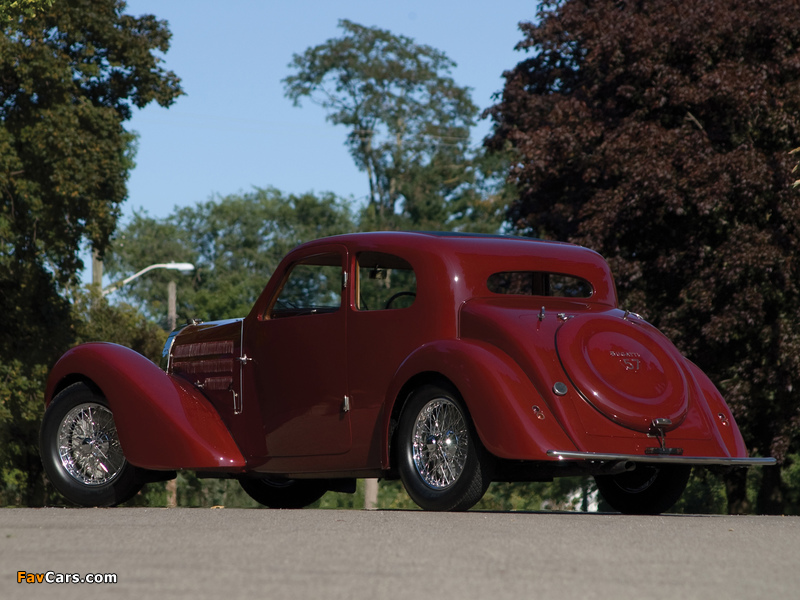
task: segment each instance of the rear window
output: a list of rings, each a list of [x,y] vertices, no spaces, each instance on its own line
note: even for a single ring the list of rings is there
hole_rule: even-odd
[[[554,273],[534,271],[511,271],[495,273],[487,279],[487,286],[490,292],[497,294],[544,296],[570,298],[587,298],[591,297],[593,289],[589,282],[581,278],[569,275]]]

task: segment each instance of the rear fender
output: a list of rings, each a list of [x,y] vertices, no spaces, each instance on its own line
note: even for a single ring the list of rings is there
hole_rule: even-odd
[[[245,466],[245,460],[221,418],[206,398],[189,383],[168,375],[152,362],[137,352],[120,345],[99,342],[80,345],[66,352],[52,369],[47,382],[46,401],[48,405],[61,389],[78,381],[88,382],[97,387],[107,400],[113,413],[121,445],[128,461],[138,467],[159,470],[192,469],[201,470],[207,469],[241,471]]]
[[[730,457],[748,457],[747,449],[740,431],[731,411],[721,394],[704,372],[688,359],[684,359],[684,363],[702,391],[708,411],[708,420],[714,424],[714,430],[721,449],[726,448]]]
[[[556,418],[519,365],[496,347],[481,342],[461,339],[439,341],[421,346],[405,360],[396,373],[387,398],[390,403],[404,402],[406,382],[423,373],[435,373],[448,379],[458,390],[465,402],[481,442],[488,451],[500,458],[526,460],[548,460],[547,451],[562,446],[575,448],[558,423]],[[389,467],[389,452],[390,420],[387,416],[383,429],[385,437],[383,467]],[[386,411],[390,415],[395,411]]]

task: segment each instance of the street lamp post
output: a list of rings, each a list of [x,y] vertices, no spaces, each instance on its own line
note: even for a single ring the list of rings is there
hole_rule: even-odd
[[[160,263],[151,265],[130,276],[111,285],[102,291],[103,296],[110,294],[131,281],[152,270],[159,269],[177,270],[183,273],[189,273],[195,269],[193,263],[181,263],[171,262],[169,263]],[[168,322],[170,331],[175,330],[177,318],[176,285],[175,281],[170,281],[168,285]]]
[[[173,331],[176,327],[177,323],[177,285],[174,280],[170,280],[168,284],[168,325],[169,331]]]
[[[177,270],[187,274],[195,269],[193,263],[181,263],[171,262],[169,263],[160,263],[151,265],[130,276],[111,285],[103,290],[102,292],[104,296],[110,294],[131,281],[148,272],[155,269],[162,269]]]

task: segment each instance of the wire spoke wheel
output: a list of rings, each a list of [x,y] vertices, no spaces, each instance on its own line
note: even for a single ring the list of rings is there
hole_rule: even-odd
[[[117,477],[125,466],[126,461],[120,445],[112,413],[108,408],[96,403],[86,403],[75,407],[67,413],[61,422],[58,434],[58,446],[61,463],[69,475],[85,485],[101,485],[109,483]]]
[[[420,412],[415,423],[413,433],[413,458],[416,469],[423,482],[434,489],[440,490],[448,488],[456,482],[465,469],[469,444],[469,432],[462,413],[454,403],[446,398],[437,398],[427,403]]]
[[[442,511],[466,511],[480,500],[491,481],[494,459],[483,447],[476,433],[462,399],[452,386],[427,384],[411,393],[402,410],[396,434],[396,456],[398,472],[410,497],[423,509]]]
[[[83,383],[75,383],[60,392],[46,409],[40,432],[40,449],[43,466],[51,483],[69,501],[82,506],[112,506],[128,500],[140,490],[147,477],[148,472],[133,465],[127,460],[123,452],[113,414],[106,398],[96,390]]]

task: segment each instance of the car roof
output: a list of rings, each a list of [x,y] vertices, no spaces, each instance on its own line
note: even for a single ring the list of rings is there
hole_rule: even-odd
[[[400,256],[414,267],[420,286],[426,282],[433,287],[443,286],[442,293],[455,294],[453,301],[460,302],[470,298],[490,294],[486,284],[487,278],[496,272],[537,271],[576,276],[589,281],[595,290],[590,301],[615,306],[617,302],[614,280],[608,265],[601,255],[591,249],[568,243],[505,235],[455,232],[420,231],[378,231],[350,233],[321,238],[297,246],[285,257],[278,269],[287,269],[298,258],[312,256],[319,251],[325,253],[334,245],[343,246],[356,255],[363,252],[380,252]]]
[[[497,257],[507,256],[534,255],[543,258],[563,259],[579,262],[605,265],[605,260],[595,251],[571,243],[508,235],[459,232],[417,231],[377,231],[344,234],[322,238],[301,245],[297,248],[307,248],[328,243],[340,243],[350,246],[369,247],[374,250],[391,247],[412,249],[421,252],[429,252],[440,256],[455,253],[462,255],[491,255]]]
[[[441,231],[374,231],[343,234],[322,238],[308,242],[302,246],[314,245],[318,243],[338,242],[343,243],[353,242],[361,244],[368,243],[387,243],[413,246],[421,249],[427,245],[445,247],[478,249],[513,247],[518,248],[517,244],[536,244],[542,247],[575,248],[585,252],[596,254],[592,250],[566,242],[546,240],[535,238],[501,234]]]

